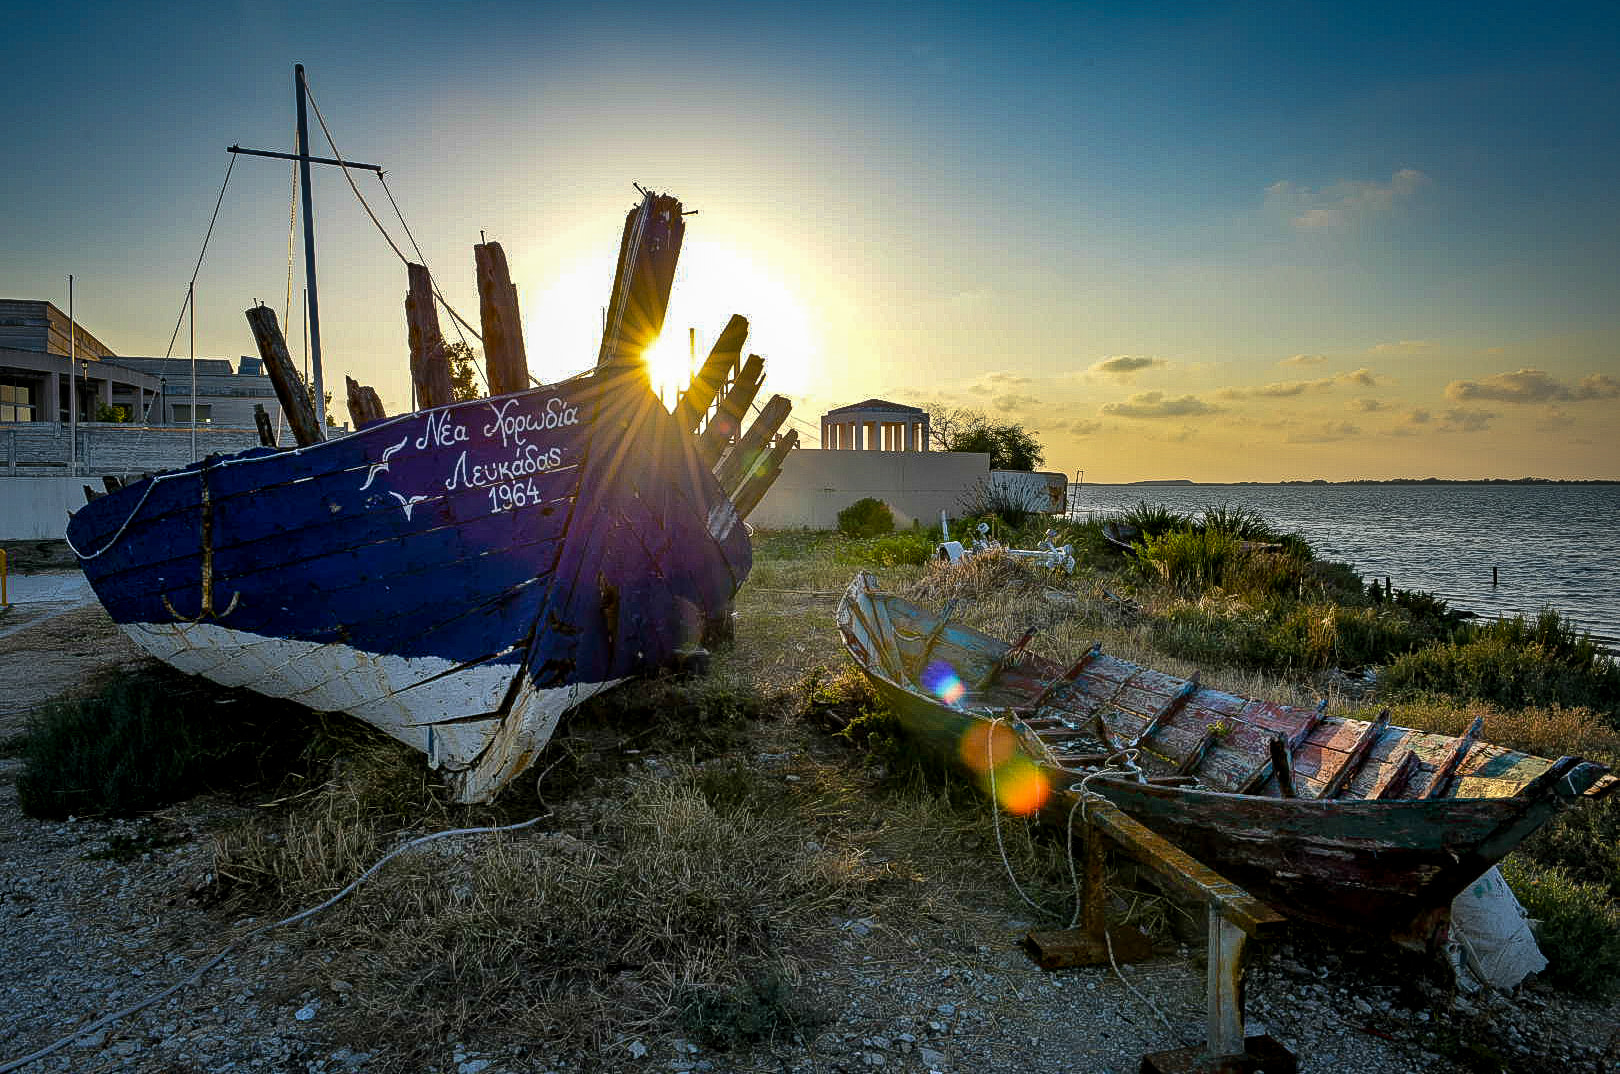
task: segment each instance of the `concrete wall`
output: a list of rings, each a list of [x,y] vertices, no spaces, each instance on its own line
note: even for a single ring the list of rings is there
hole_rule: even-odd
[[[85,504],[83,486],[88,483],[99,486],[101,482],[63,477],[0,477],[0,540],[47,539],[64,537],[68,513]]]
[[[895,514],[897,527],[909,527],[915,518],[925,525],[937,523],[941,509],[954,516],[963,512],[962,499],[977,485],[988,480],[990,455],[983,453],[849,451],[838,450],[798,449],[787,454],[780,477],[747,521],[757,528],[836,528],[837,513],[861,498],[874,497],[888,503]]]
[[[105,423],[78,425],[78,460],[81,474],[136,474],[174,468],[193,461],[189,427],[150,427]],[[62,474],[67,470],[69,458],[69,425],[48,422],[0,424],[0,483],[13,476]],[[197,456],[234,453],[259,444],[257,431],[199,426],[197,430]]]
[[[1026,510],[1047,513],[1060,513],[1065,509],[1068,478],[1065,474],[1057,472],[1035,472],[994,469],[991,473],[991,487],[1001,498]]]

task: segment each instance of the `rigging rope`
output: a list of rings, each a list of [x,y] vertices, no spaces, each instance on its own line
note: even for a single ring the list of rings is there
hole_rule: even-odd
[[[165,358],[172,356],[172,351],[179,329],[185,318],[186,310],[192,299],[195,283],[201,268],[235,162],[236,154],[231,154],[227,169],[202,245],[193,273],[190,279],[183,304],[165,354]]]
[[[428,271],[430,282],[434,281],[433,273],[422,251],[387,184],[383,174],[380,170],[377,175],[381,185],[423,267]],[[471,350],[458,318],[452,316],[452,323],[463,346]],[[473,364],[485,386],[486,392],[490,389],[488,379],[483,369],[477,362]],[[434,293],[440,302],[445,301],[438,293],[436,282],[434,282]],[[450,308],[446,302],[446,309]]]
[[[298,166],[296,161],[291,166],[291,193],[289,203],[289,224],[287,248],[286,294],[282,322],[285,330],[290,330],[290,304],[293,274],[294,240],[296,229],[296,208],[298,192]],[[294,143],[299,151],[303,151],[295,132]]]
[[[350,187],[376,228],[403,264],[411,263],[382,224],[353,179],[345,159],[336,144],[333,136],[306,81],[305,86],[306,95],[344,176]],[[429,273],[431,287],[436,297],[453,319],[482,342],[482,335],[468,323],[448,302]]]

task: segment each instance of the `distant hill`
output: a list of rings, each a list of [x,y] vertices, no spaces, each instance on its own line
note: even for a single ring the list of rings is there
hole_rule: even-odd
[[[1157,479],[1153,480],[1141,480],[1126,483],[1135,486],[1162,486],[1173,485],[1177,486],[1186,485],[1193,485],[1197,483],[1189,479]]]

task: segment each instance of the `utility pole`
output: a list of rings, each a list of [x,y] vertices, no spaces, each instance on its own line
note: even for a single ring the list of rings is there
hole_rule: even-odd
[[[315,163],[373,171],[381,174],[383,169],[376,165],[310,155],[306,104],[308,93],[304,66],[295,64],[295,84],[297,127],[297,152],[293,154],[264,150],[247,149],[237,145],[227,146],[227,152],[298,161],[299,167],[307,286],[308,342],[312,364],[314,401],[318,424],[324,432],[326,421],[325,397],[319,322],[315,259],[315,245],[310,174],[310,164]]]

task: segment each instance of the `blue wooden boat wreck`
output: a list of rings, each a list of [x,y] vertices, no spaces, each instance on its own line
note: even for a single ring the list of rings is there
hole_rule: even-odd
[[[568,381],[450,403],[447,369],[430,299],[413,310],[413,363],[422,410],[367,422],[354,434],[323,440],[268,309],[249,310],[264,355],[303,443],[294,449],[263,447],[135,480],[95,498],[72,517],[67,535],[108,614],[142,647],[177,668],[224,684],[360,717],[426,754],[462,802],[486,801],[534,761],[564,711],[609,686],[674,663],[729,625],[732,598],[751,568],[750,542],[742,519],[770,485],[796,436],[773,438],[789,406],[778,396],[745,433],[741,421],[764,373],[757,357],[737,371],[746,323],[735,317],[673,414],[651,390],[641,354],[661,328],[683,227],[679,201],[646,192],[627,220],[607,331],[596,368]],[[516,332],[515,299],[495,243],[479,256],[492,389],[499,390],[494,346]],[[413,285],[428,286],[413,265]]]

